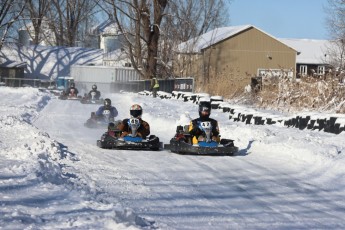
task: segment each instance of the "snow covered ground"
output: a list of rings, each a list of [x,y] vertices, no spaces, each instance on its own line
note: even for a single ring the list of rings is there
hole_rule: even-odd
[[[99,106],[82,104],[77,101],[62,101],[47,93],[31,88],[14,88],[0,87],[0,229],[7,229],[280,229],[345,229],[345,158],[345,131],[338,135],[324,132],[283,127],[278,125],[255,126],[229,120],[228,114],[218,110],[212,110],[212,117],[219,121],[222,137],[234,139],[240,151],[232,157],[192,156],[177,155],[166,150],[158,151],[140,151],[104,150],[97,147],[96,142],[105,130],[99,129],[88,129],[82,125]],[[187,124],[189,119],[197,116],[197,105],[174,99],[161,99],[129,93],[102,95],[110,98],[119,111],[119,119],[127,118],[131,104],[138,103],[144,107],[143,119],[151,124],[151,133],[157,135],[163,143],[168,143],[178,124]]]

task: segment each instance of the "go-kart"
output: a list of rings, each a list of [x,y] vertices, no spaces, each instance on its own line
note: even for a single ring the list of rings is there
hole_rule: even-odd
[[[211,139],[211,132],[212,128],[210,122],[200,122],[199,127],[204,133],[204,140],[200,141],[196,144],[192,143],[193,136],[189,132],[189,125],[181,126],[177,126],[176,133],[174,137],[170,140],[170,144],[165,144],[163,149],[167,149],[172,152],[180,154],[197,155],[207,155],[228,156],[232,156],[238,151],[238,147],[234,146],[234,141],[230,139],[220,139],[219,143]]]
[[[162,142],[160,142],[158,137],[154,135],[150,135],[148,138],[143,138],[138,135],[137,130],[140,125],[139,119],[133,118],[129,119],[129,124],[131,128],[132,133],[122,137],[121,136],[123,132],[117,129],[115,124],[111,123],[110,124],[107,131],[102,135],[100,140],[97,140],[97,146],[104,149],[117,149],[138,150],[150,150],[157,151],[162,148]]]
[[[63,100],[77,100],[79,101],[83,98],[80,96],[75,95],[77,94],[67,94],[63,92],[58,98],[58,99]]]
[[[109,123],[114,122],[114,118],[110,116],[110,111],[106,109],[105,109],[102,114],[103,115],[97,116],[95,112],[91,112],[91,117],[84,123],[84,127],[85,126],[89,128],[104,128],[108,127]]]
[[[83,98],[79,101],[83,104],[102,104],[104,103],[104,99],[102,98],[96,97],[96,92],[91,92],[91,95],[87,94],[85,94]]]

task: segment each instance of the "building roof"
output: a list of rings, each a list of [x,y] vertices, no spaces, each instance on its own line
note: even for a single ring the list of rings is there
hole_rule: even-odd
[[[296,62],[300,64],[329,64],[327,56],[329,56],[328,53],[329,48],[332,47],[332,43],[328,40],[301,39],[289,39],[277,38],[263,31],[252,25],[243,25],[239,26],[224,27],[217,28],[202,35],[196,38],[194,38],[180,44],[177,48],[177,52],[182,53],[200,53],[204,49],[208,47],[221,41],[236,35],[241,32],[242,32],[251,28],[255,28],[260,31],[273,38],[281,42],[287,46],[297,51]]]
[[[327,56],[329,52],[328,50],[332,45],[332,44],[329,40],[325,40],[303,39],[277,39],[279,40],[283,43],[293,48],[298,51],[296,59],[296,62],[300,64],[328,64],[328,60]]]
[[[279,41],[278,39],[252,25],[239,25],[241,26],[237,26],[225,27],[217,28],[195,38],[189,40],[180,44],[177,49],[178,52],[183,53],[200,53],[202,49],[204,49],[212,45],[229,38],[251,28],[254,28],[271,37]]]
[[[198,53],[203,49],[209,46],[218,42],[234,35],[242,31],[251,27],[250,25],[246,25],[244,26],[239,26],[225,27],[217,28],[199,36],[195,38],[193,38],[187,41],[180,44],[177,49],[179,53]]]
[[[119,32],[119,30],[115,21],[111,19],[109,19],[101,23],[92,29],[93,33],[98,35],[99,34],[106,34],[117,35]]]

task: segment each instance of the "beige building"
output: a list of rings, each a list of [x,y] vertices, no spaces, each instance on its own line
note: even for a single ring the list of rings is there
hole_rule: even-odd
[[[245,86],[249,85],[253,76],[280,76],[285,75],[293,78],[295,75],[296,59],[297,51],[270,35],[251,25],[218,28],[200,36],[196,39],[192,39],[179,45],[174,64],[174,71],[176,76],[183,77],[195,77],[195,91],[207,91],[211,93],[224,93],[224,90],[230,90],[234,92],[242,92]]]

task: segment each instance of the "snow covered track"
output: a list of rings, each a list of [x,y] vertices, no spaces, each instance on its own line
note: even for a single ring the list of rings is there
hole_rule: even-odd
[[[53,98],[39,113],[30,109],[22,111],[13,109],[12,118],[0,112],[0,141],[1,148],[0,155],[5,161],[1,162],[0,179],[0,204],[0,228],[11,222],[13,228],[28,226],[34,227],[86,229],[119,229],[128,227],[134,229],[272,229],[345,229],[345,203],[344,154],[345,150],[344,133],[337,135],[327,133],[273,126],[249,126],[241,122],[234,122],[228,119],[228,114],[214,110],[211,116],[219,121],[222,137],[233,139],[241,151],[234,157],[187,156],[172,153],[168,151],[140,151],[106,150],[96,147],[96,141],[105,130],[87,129],[83,124],[98,105],[85,105],[75,101],[61,101]],[[119,112],[119,120],[128,117],[130,105],[134,103],[142,104],[144,111],[143,119],[150,123],[152,133],[160,138],[164,143],[168,143],[175,131],[177,125],[185,125],[191,118],[197,117],[197,105],[173,99],[166,100],[133,94],[110,94],[109,96]],[[19,117],[23,113],[34,113],[33,125],[11,119]],[[24,129],[25,135],[16,141],[11,138]],[[10,129],[6,123],[17,124],[14,129]],[[21,170],[25,165],[29,165],[32,170]],[[0,99],[0,111],[4,111],[3,104]],[[22,199],[24,190],[27,197]],[[27,147],[18,144],[28,143]],[[17,187],[15,181],[21,185]]]

